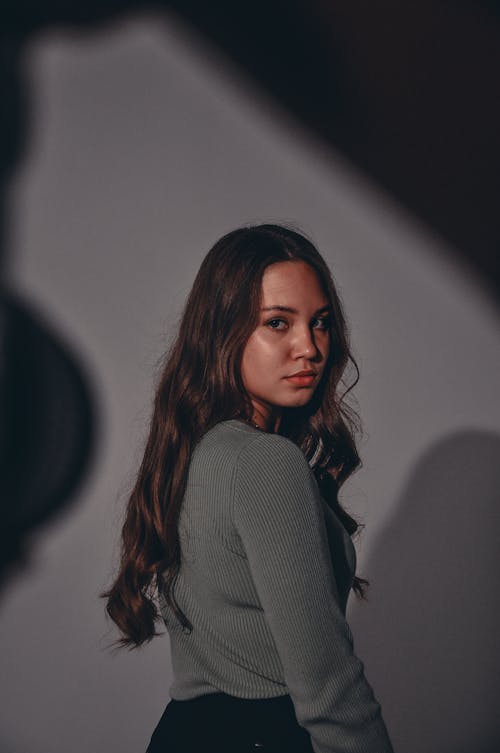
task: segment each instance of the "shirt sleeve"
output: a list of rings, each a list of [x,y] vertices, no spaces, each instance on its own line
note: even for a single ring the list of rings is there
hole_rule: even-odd
[[[352,634],[337,601],[337,592],[320,492],[315,477],[301,449],[287,438],[273,434],[262,434],[253,439],[240,453],[235,478],[233,521],[246,553],[251,573],[283,667],[284,676],[299,724],[309,732],[314,753],[394,753],[379,705],[365,676],[363,663],[353,652]]]

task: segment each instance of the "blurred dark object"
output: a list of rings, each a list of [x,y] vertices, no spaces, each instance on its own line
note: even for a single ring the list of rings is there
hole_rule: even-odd
[[[92,447],[94,420],[91,397],[80,364],[49,328],[40,321],[40,315],[12,295],[3,295],[0,311],[2,338],[1,406],[2,414],[2,475],[1,482],[2,516],[0,556],[0,586],[4,583],[10,567],[26,559],[29,534],[67,506],[88,464]]]

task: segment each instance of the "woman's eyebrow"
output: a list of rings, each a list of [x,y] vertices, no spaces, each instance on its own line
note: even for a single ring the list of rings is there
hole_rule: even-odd
[[[261,308],[261,311],[267,311],[276,310],[288,312],[296,314],[299,313],[296,308],[289,307],[281,305],[273,305],[267,307]],[[314,316],[328,310],[332,310],[333,308],[332,304],[327,304],[314,312]]]

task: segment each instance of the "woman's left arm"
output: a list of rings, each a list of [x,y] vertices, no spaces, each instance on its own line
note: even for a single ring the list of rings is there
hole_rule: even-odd
[[[351,632],[337,601],[337,592],[321,498],[315,478],[302,451],[291,441],[278,435],[262,434],[253,439],[240,453],[237,464],[233,502],[233,521],[247,555],[250,571],[283,666],[284,676],[300,724],[308,730],[315,753],[394,753],[379,705],[365,676],[363,662],[354,654]]]

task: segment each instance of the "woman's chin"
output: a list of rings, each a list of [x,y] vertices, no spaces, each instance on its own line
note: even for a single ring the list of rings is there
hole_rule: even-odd
[[[301,391],[297,390],[296,394],[288,396],[284,398],[279,402],[275,402],[276,407],[284,408],[288,408],[301,407],[307,404],[311,399],[314,393],[310,390],[302,389]]]

